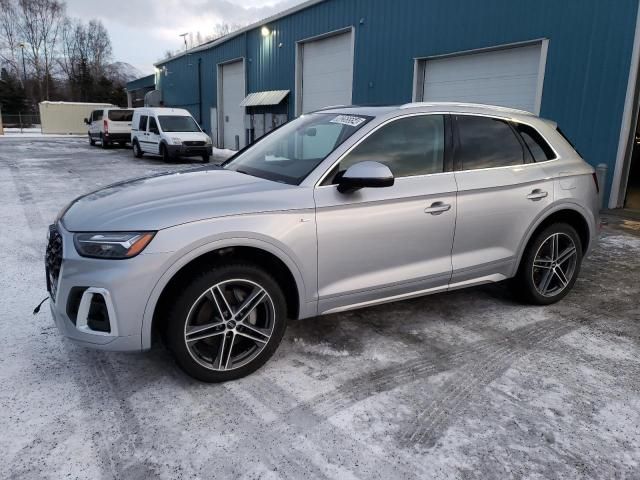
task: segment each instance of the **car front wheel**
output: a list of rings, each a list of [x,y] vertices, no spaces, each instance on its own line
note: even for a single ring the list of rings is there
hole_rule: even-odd
[[[286,304],[283,292],[275,280],[260,268],[243,264],[227,264],[199,274],[177,297],[169,315],[165,334],[168,345],[180,367],[191,376],[204,382],[221,382],[244,377],[261,367],[275,352],[285,332],[287,321]]]
[[[560,223],[551,225],[535,235],[530,242],[524,254],[515,283],[516,292],[525,302],[540,305],[546,305],[554,303],[565,297],[575,284],[581,267],[582,257],[582,246],[580,238],[575,229],[569,225]]]

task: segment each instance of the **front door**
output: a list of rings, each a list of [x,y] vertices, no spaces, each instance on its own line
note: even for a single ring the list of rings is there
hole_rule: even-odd
[[[534,129],[526,125],[511,123],[503,119],[479,116],[457,115],[454,122],[457,126],[455,162],[458,193],[456,231],[452,254],[452,287],[464,286],[468,282],[474,283],[479,280],[498,281],[511,275],[518,259],[517,255],[523,237],[536,218],[554,201],[554,182],[544,170],[544,162],[555,154]]]
[[[159,152],[160,139],[161,139],[160,133],[157,122],[155,117],[149,115],[148,128],[148,134],[147,139],[148,143],[147,146],[150,153],[158,154]]]
[[[343,158],[326,179],[315,191],[318,253],[319,312],[324,313],[447,288],[451,272],[451,252],[456,214],[456,186],[453,172],[445,172],[445,115],[414,115],[396,119],[380,127],[362,141]],[[335,183],[340,174],[353,164],[368,160],[377,161],[387,165],[395,176],[395,183],[392,187],[363,189],[347,194],[338,193]]]

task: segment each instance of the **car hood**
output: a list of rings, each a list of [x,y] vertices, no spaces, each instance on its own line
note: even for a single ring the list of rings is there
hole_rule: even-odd
[[[312,195],[300,195],[303,188],[266,180],[216,167],[203,167],[179,172],[164,173],[117,183],[78,198],[71,203],[61,218],[66,229],[73,232],[84,231],[122,231],[157,230],[189,222],[222,216],[313,207]]]
[[[164,132],[167,137],[180,139],[181,142],[188,141],[205,141],[207,137],[206,133],[198,132]]]

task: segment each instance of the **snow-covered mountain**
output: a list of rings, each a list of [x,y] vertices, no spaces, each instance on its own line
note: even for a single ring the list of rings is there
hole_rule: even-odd
[[[135,79],[143,77],[144,75],[141,71],[132,65],[126,62],[117,61],[107,66],[107,74],[114,82],[123,84]]]

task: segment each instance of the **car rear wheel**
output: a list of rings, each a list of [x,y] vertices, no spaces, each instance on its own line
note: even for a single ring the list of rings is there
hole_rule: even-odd
[[[100,139],[101,141],[101,146],[104,150],[105,149],[109,148],[110,144],[108,140],[107,141],[101,133]]]
[[[243,264],[227,264],[203,273],[186,286],[174,301],[174,306],[169,315],[165,334],[168,345],[180,367],[191,376],[204,382],[221,382],[244,377],[261,367],[275,352],[286,330],[287,318],[284,294],[278,284],[269,274],[254,266]]]
[[[516,294],[529,304],[546,305],[554,303],[565,297],[573,287],[576,281],[580,270],[582,259],[582,247],[580,238],[575,229],[567,224],[558,223],[549,226],[541,231],[532,238],[524,254],[515,283]]]
[[[133,148],[133,153],[136,158],[142,158],[143,156],[143,152],[140,147],[138,142],[136,141],[134,141],[132,146]]]

